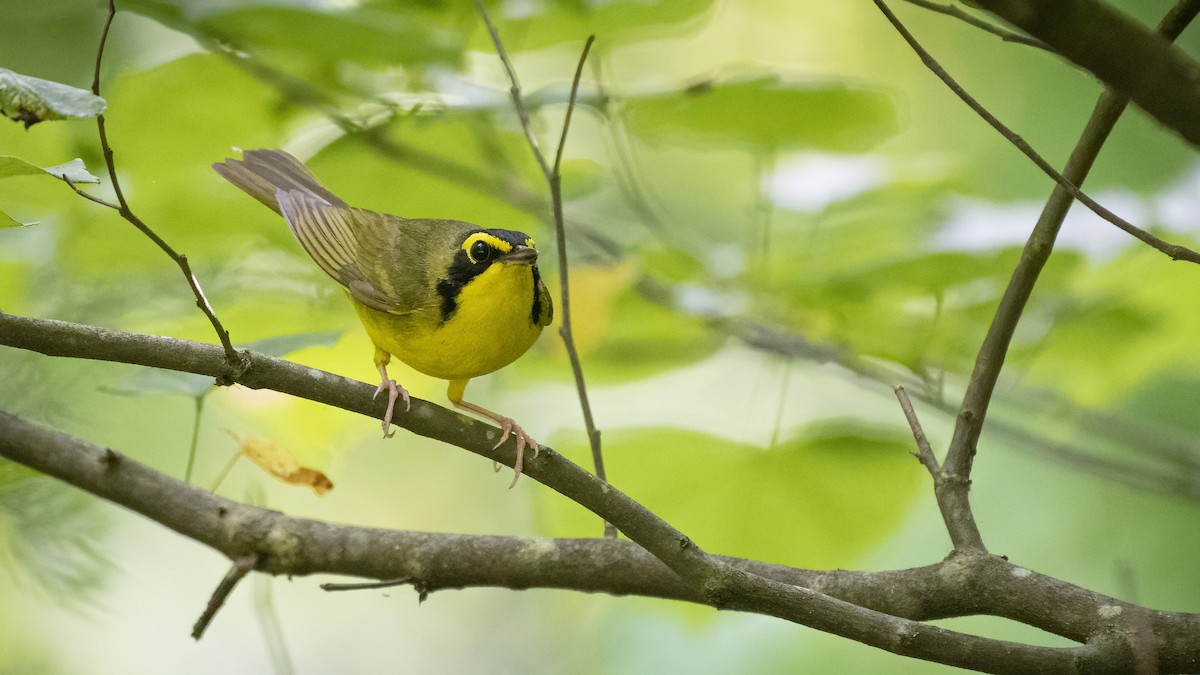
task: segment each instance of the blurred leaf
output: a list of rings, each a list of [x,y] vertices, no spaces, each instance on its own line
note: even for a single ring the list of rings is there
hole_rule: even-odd
[[[0,457],[0,491],[11,485],[23,480],[36,477],[41,474],[21,464]]]
[[[344,3],[325,5],[303,2],[197,3],[186,0],[132,0],[123,6],[192,36],[212,49],[219,45],[304,82],[332,89],[354,89],[352,75],[341,66],[352,64],[379,72],[399,66],[457,65],[462,57],[464,36],[456,26],[446,24],[445,17],[416,3],[400,3],[383,6],[376,3]]]
[[[183,395],[195,398],[204,395],[214,387],[214,378],[195,374],[155,369],[142,369],[109,383],[101,385],[100,389],[109,393],[130,396],[159,395]]]
[[[6,228],[25,227],[38,224],[41,221],[22,222],[14,219],[10,216],[2,211],[0,211],[0,228]]]
[[[53,120],[94,118],[104,112],[106,105],[104,100],[88,91],[56,82],[18,74],[0,67],[0,113],[13,120],[25,124],[26,128],[43,121]]]
[[[251,342],[238,346],[267,355],[281,358],[292,352],[302,349],[315,346],[328,347],[334,345],[342,333],[335,331],[326,332],[311,332],[277,336]]]
[[[82,160],[77,158],[63,164],[45,168],[40,168],[20,158],[11,156],[0,156],[0,178],[15,177],[13,176],[45,175],[68,180],[75,183],[99,183],[100,179],[88,172]]]
[[[709,551],[814,568],[852,566],[855,557],[875,545],[905,517],[907,504],[922,490],[927,479],[908,451],[912,441],[899,430],[877,429],[859,420],[811,427],[803,436],[769,450],[683,429],[614,430],[605,432],[605,462],[611,475],[620,477],[620,488],[677,527]],[[545,510],[555,536],[574,536],[595,528],[594,516],[577,508]],[[586,456],[587,446],[559,446],[566,455]]]
[[[623,105],[629,130],[646,138],[745,145],[761,153],[803,147],[846,152],[859,152],[870,148],[897,131],[895,110],[890,97],[878,90],[851,87],[838,83],[827,84],[790,82],[773,75],[751,79],[706,80],[681,91],[655,95],[627,97]]]
[[[564,201],[569,201],[583,198],[592,194],[600,187],[605,168],[596,162],[586,159],[564,160],[560,168],[562,197]]]
[[[494,3],[489,11],[509,51],[533,50],[566,42],[582,42],[590,34],[598,35],[598,46],[607,48],[638,41],[676,37],[702,29],[716,4],[713,0],[691,0],[687,2],[668,0],[559,0],[539,3]],[[486,35],[481,31],[476,33],[471,47],[493,53]],[[463,21],[475,13],[467,16],[464,12]]]
[[[6,482],[0,481],[0,567],[6,567],[20,576],[28,577],[60,601],[69,603],[87,600],[90,593],[95,591],[112,567],[108,560],[96,549],[95,542],[104,529],[91,507],[95,503],[89,495],[48,477],[38,475],[32,478]]]
[[[618,294],[610,301],[612,308],[603,312],[620,319],[589,326],[587,330],[590,335],[587,342],[595,345],[580,357],[584,357],[590,382],[593,377],[599,382],[628,381],[646,377],[695,362],[714,352],[723,341],[722,335],[709,329],[705,320],[648,301],[631,288]]]

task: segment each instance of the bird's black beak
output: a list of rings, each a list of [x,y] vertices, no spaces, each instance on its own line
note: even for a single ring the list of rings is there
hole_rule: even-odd
[[[538,255],[537,249],[522,245],[517,245],[509,252],[501,256],[497,261],[506,264],[518,264],[531,265],[536,263]]]

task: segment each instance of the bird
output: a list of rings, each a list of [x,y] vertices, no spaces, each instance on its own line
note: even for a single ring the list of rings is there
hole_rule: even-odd
[[[392,356],[423,374],[449,381],[447,397],[456,408],[477,414],[501,426],[501,435],[493,450],[513,435],[517,448],[512,487],[522,473],[526,447],[536,456],[541,446],[515,420],[463,399],[469,380],[504,368],[526,352],[553,318],[553,303],[537,267],[538,251],[532,238],[519,231],[483,227],[463,221],[432,218],[406,218],[353,207],[325,188],[300,160],[280,149],[243,150],[241,160],[229,158],[212,166],[222,177],[283,217],[293,236],[317,265],[343,288],[374,346],[374,363],[381,379],[374,396],[388,391],[388,404],[381,423],[385,437],[389,437],[396,401],[403,397],[406,412],[411,405],[409,392],[387,374]]]

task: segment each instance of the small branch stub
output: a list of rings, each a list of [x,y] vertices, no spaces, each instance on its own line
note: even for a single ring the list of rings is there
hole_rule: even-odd
[[[260,564],[262,557],[258,554],[253,554],[236,559],[229,571],[214,591],[204,611],[193,627],[191,635],[195,640],[200,640],[204,633],[216,614],[222,607],[233,590],[240,581]]]

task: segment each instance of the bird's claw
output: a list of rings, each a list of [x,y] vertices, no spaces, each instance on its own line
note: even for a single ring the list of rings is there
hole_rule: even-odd
[[[509,487],[510,489],[515,486],[523,470],[524,451],[526,447],[532,448],[535,459],[540,451],[540,445],[511,418],[504,418],[498,421],[501,425],[501,437],[493,449],[498,449],[511,435],[515,438],[517,445],[517,452],[514,467],[514,477]],[[494,463],[495,470],[499,471],[499,466]]]
[[[386,389],[388,392],[388,404],[381,424],[385,439],[394,436],[395,432],[391,428],[391,422],[394,411],[395,403],[398,398],[403,398],[406,405],[405,412],[409,411],[411,408],[410,394],[405,388],[397,384],[396,380],[392,379],[383,379],[378,386],[372,398],[375,398]]]

